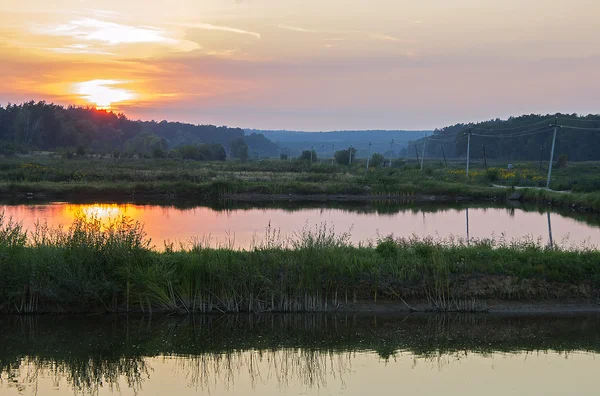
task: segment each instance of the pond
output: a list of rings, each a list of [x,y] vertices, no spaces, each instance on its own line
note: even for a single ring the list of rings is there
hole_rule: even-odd
[[[268,229],[280,233],[281,239],[292,237],[304,229],[316,229],[322,227],[335,230],[336,234],[349,233],[349,240],[355,244],[369,242],[392,234],[396,237],[431,237],[438,239],[494,238],[509,241],[516,239],[530,238],[544,244],[550,243],[567,247],[575,245],[600,246],[600,220],[597,216],[571,212],[561,213],[532,208],[504,207],[392,206],[298,207],[294,206],[274,207],[240,207],[218,208],[199,206],[182,208],[149,204],[117,203],[45,203],[41,204],[0,205],[0,212],[22,222],[26,229],[34,230],[36,222],[47,223],[51,228],[60,225],[68,227],[78,214],[96,217],[105,222],[125,215],[141,223],[156,249],[162,249],[166,240],[177,244],[198,241],[211,246],[233,245],[237,248],[250,248],[264,240]]]
[[[600,316],[591,314],[566,316],[416,315],[403,316],[319,314],[265,315],[240,316],[154,317],[98,316],[44,316],[2,317],[0,321],[0,394],[5,395],[182,395],[360,395],[369,394],[520,395],[596,395],[600,353]]]

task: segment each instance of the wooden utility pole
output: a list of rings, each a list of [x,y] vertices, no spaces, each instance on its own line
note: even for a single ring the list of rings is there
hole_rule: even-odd
[[[446,167],[447,165],[447,160],[446,158],[444,149],[443,144],[440,145],[442,152],[445,164]]]
[[[553,166],[553,162],[555,147],[557,133],[558,127],[557,122],[557,118],[555,118],[554,129],[552,145],[549,166],[548,176],[547,181],[547,186],[545,187],[549,188],[551,179],[551,175]]]
[[[487,170],[487,162],[486,153],[485,144],[482,144],[483,151],[484,165]]]
[[[467,154],[466,175],[468,177],[469,175],[470,157],[470,149],[471,133],[471,129],[469,129],[468,134]]]
[[[423,149],[421,160],[420,170],[422,171],[423,169],[424,160],[425,156],[426,149],[427,135],[424,140]]]

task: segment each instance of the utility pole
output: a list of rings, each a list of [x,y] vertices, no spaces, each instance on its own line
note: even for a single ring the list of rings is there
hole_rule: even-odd
[[[557,118],[555,118],[552,146],[550,158],[549,169],[548,174],[547,183],[546,187],[549,189],[551,179],[551,175],[553,166],[553,162],[555,147],[557,133],[558,127],[557,122]]]
[[[470,149],[471,131],[471,127],[468,132],[468,136],[467,155],[466,174],[467,177],[469,177],[470,156]]]
[[[467,246],[471,245],[470,244],[470,237],[469,220],[469,209],[467,206],[466,211],[466,230],[467,242]]]
[[[371,152],[371,148],[372,144],[373,143],[369,142],[369,146],[367,158],[366,167],[367,171],[369,168],[369,164]]]
[[[483,151],[484,165],[487,170],[487,160],[486,155],[485,144],[482,144]]]
[[[424,139],[423,146],[423,150],[422,152],[421,163],[420,169],[422,172],[423,168],[424,161],[426,149],[427,135],[426,135]]]
[[[440,145],[442,152],[445,164],[447,167],[447,162],[444,149],[443,144],[440,144]]]
[[[393,149],[394,139],[392,139],[390,143],[390,155],[389,166],[391,169],[392,165],[393,151]]]
[[[335,151],[335,144],[332,144],[332,154],[331,163],[332,167],[334,165]]]
[[[350,167],[352,160],[352,146],[350,146],[349,149],[349,160],[348,164]]]
[[[554,247],[553,238],[551,220],[550,213],[548,210],[547,215],[548,222],[549,238],[549,247],[552,249]]]
[[[420,162],[418,151],[417,145],[415,143],[415,150],[417,162]]]
[[[543,149],[544,145],[542,144],[541,143],[540,150],[540,163],[539,168],[540,172],[542,170],[543,158]]]

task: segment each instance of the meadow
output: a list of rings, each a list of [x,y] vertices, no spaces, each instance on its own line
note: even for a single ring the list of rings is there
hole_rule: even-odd
[[[49,200],[64,199],[139,199],[206,202],[218,200],[238,200],[265,201],[292,198],[296,200],[385,200],[408,201],[428,200],[444,197],[450,200],[487,200],[504,201],[519,187],[537,187],[519,190],[524,201],[585,210],[600,211],[600,162],[569,163],[554,170],[550,191],[538,187],[545,187],[547,170],[532,162],[516,163],[510,171],[504,163],[489,163],[486,169],[482,163],[472,162],[469,177],[465,174],[464,161],[450,161],[447,166],[438,160],[425,161],[423,171],[415,161],[396,160],[391,167],[373,167],[366,169],[365,160],[358,160],[351,166],[332,165],[329,160],[313,163],[296,159],[289,161],[278,160],[210,162],[176,159],[146,159],[85,157],[68,159],[53,155],[39,154],[0,159],[0,196],[4,198],[21,198],[32,197]]]
[[[407,310],[440,311],[484,311],[486,299],[514,300],[595,302],[600,288],[600,251],[589,249],[566,249],[546,247],[535,241],[470,240],[397,239],[383,238],[372,244],[352,247],[346,234],[336,234],[325,226],[303,230],[284,240],[276,230],[268,230],[262,240],[249,250],[238,250],[226,245],[216,248],[208,248],[199,243],[188,246],[166,246],[162,252],[152,249],[141,225],[126,218],[121,218],[103,226],[98,219],[80,217],[67,229],[53,229],[40,225],[28,235],[19,224],[2,217],[0,223],[0,312],[25,313],[56,312],[168,312],[188,314],[198,312],[300,312],[342,310],[353,310],[354,304],[390,301]]]

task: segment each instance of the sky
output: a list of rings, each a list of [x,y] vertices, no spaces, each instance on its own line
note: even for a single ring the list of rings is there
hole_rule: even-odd
[[[600,113],[600,30],[598,26],[599,0],[171,0],[167,1],[131,0],[86,1],[82,0],[1,0],[0,5],[0,105],[34,99],[63,104],[88,105],[125,113],[129,118],[178,121],[263,129],[317,130],[366,129],[430,129],[458,123],[534,113]]]

